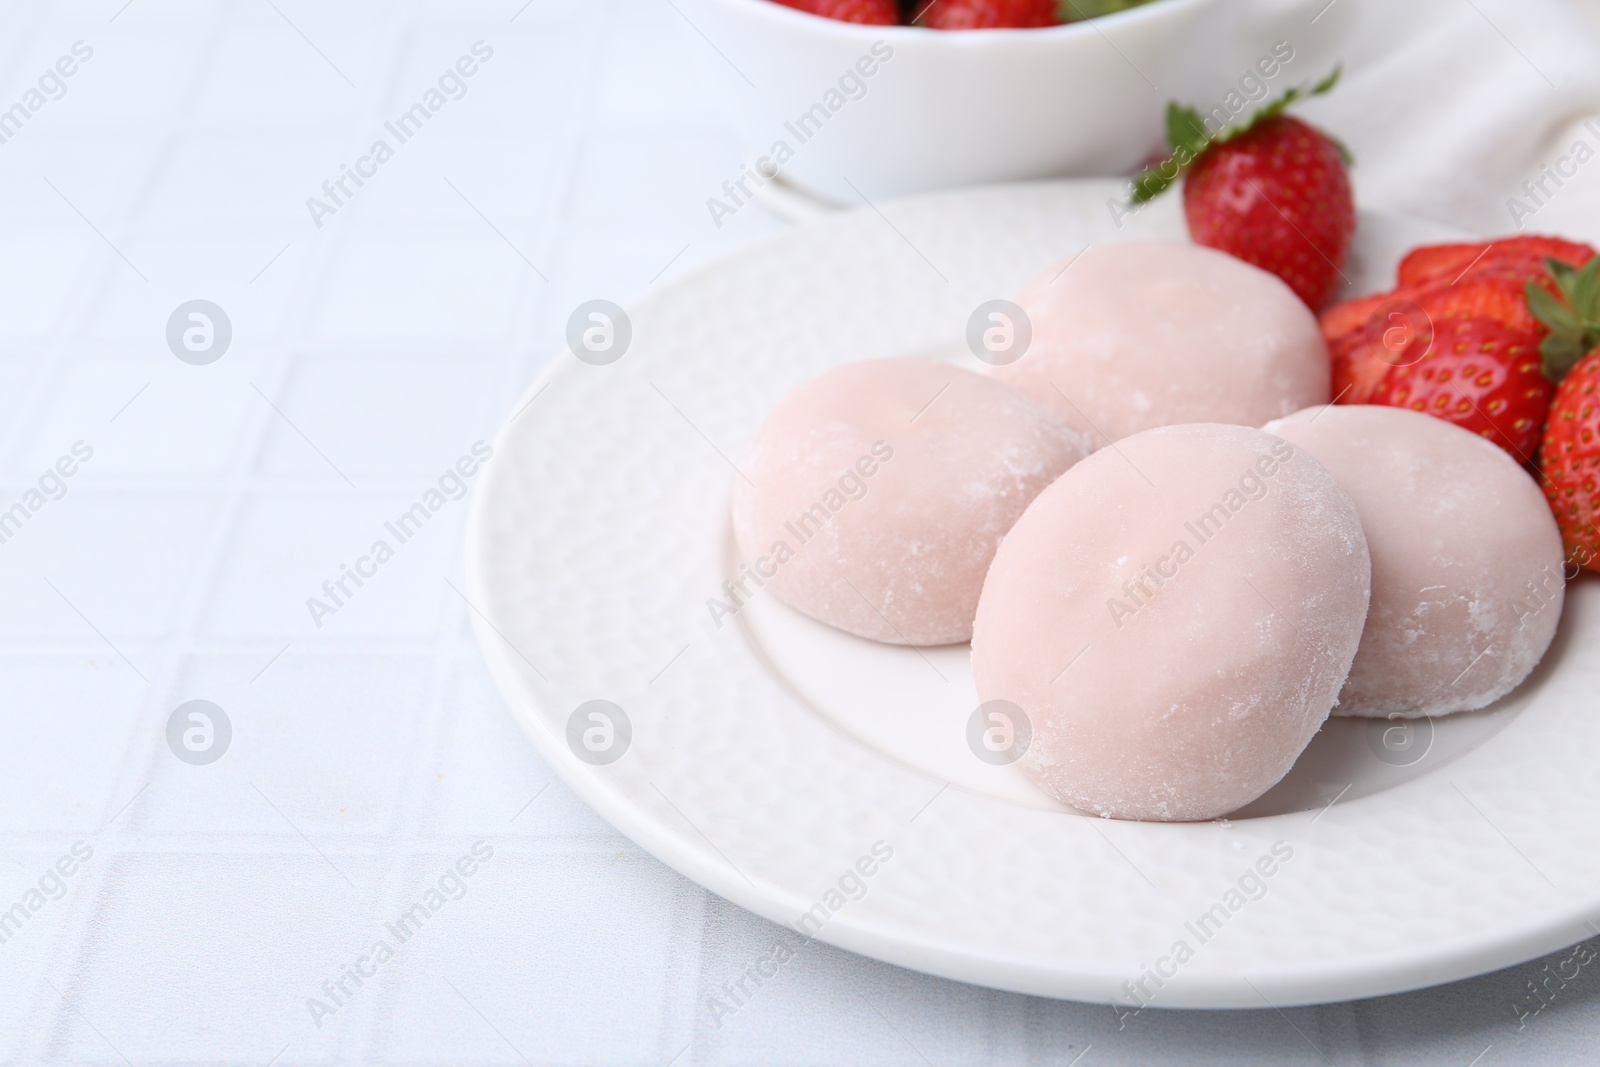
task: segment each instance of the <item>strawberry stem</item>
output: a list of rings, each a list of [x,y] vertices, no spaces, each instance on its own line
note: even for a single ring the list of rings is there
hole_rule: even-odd
[[[1577,361],[1600,344],[1600,256],[1594,256],[1580,269],[1552,257],[1546,257],[1546,267],[1557,291],[1553,294],[1533,279],[1524,284],[1529,311],[1551,331],[1541,343],[1542,373],[1553,382],[1559,382]]]
[[[1224,126],[1213,133],[1207,131],[1204,120],[1195,108],[1169,102],[1166,115],[1167,134],[1171,153],[1166,159],[1145,169],[1133,180],[1131,200],[1135,204],[1147,202],[1167,189],[1212,146],[1230,141],[1246,133],[1262,122],[1277,116],[1299,100],[1328,93],[1336,84],[1342,72],[1342,63],[1314,86],[1293,86],[1275,99],[1257,110],[1245,121]],[[1344,145],[1332,138],[1347,166],[1353,161]]]

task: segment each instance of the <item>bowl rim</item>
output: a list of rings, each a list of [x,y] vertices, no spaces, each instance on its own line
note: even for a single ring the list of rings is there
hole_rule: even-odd
[[[915,40],[948,42],[955,47],[979,47],[989,42],[1014,42],[1031,39],[1050,42],[1102,34],[1101,24],[1119,27],[1163,19],[1180,10],[1209,6],[1215,0],[1152,0],[1137,7],[1088,19],[1045,27],[968,29],[939,31],[920,26],[901,24],[887,25],[855,23],[812,14],[773,0],[693,0],[701,4],[715,4],[726,10],[748,13],[750,17],[769,20],[771,24],[820,33],[832,32],[846,38],[875,39],[888,35],[898,42]]]

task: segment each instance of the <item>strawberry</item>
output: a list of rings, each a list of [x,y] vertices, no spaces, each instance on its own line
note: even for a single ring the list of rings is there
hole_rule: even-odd
[[[1338,283],[1355,228],[1355,213],[1344,148],[1326,134],[1282,112],[1296,99],[1329,91],[1338,79],[1339,69],[1310,90],[1293,89],[1244,122],[1209,134],[1198,111],[1169,104],[1167,122],[1174,156],[1135,178],[1133,201],[1143,202],[1166,188],[1179,172],[1185,172],[1184,206],[1191,237],[1198,243],[1222,250],[1279,276],[1314,311],[1323,305]]]
[[[1319,319],[1333,369],[1333,391],[1345,403],[1369,403],[1388,367],[1416,363],[1429,348],[1436,320],[1479,316],[1542,334],[1542,330],[1527,310],[1520,282],[1494,277],[1429,288],[1402,287],[1392,291],[1340,302],[1327,309]]]
[[[1057,16],[1057,0],[930,0],[920,0],[921,11],[914,20],[917,24],[940,30],[958,30],[996,28],[1033,28],[1055,25],[1059,20]]]
[[[1349,179],[1337,145],[1317,130],[1289,116],[1277,116],[1254,126],[1250,131],[1203,155],[1187,176],[1184,191],[1185,214],[1192,237],[1198,243],[1219,249],[1281,277],[1313,311],[1323,305],[1337,286],[1355,227],[1355,214]]]
[[[1600,256],[1591,256],[1580,269],[1554,254],[1546,260],[1547,276],[1525,282],[1529,310],[1550,330],[1540,346],[1544,375],[1560,382],[1551,405],[1541,445],[1544,486],[1572,563],[1600,571],[1600,487],[1600,403],[1596,403],[1600,384],[1600,266]]]
[[[1319,314],[1319,324],[1324,337],[1331,348],[1342,339],[1352,338],[1366,330],[1368,321],[1372,314],[1396,296],[1391,293],[1379,293],[1345,300],[1329,306]]]
[[[1374,398],[1388,371],[1395,366],[1407,366],[1417,362],[1426,351],[1427,341],[1411,342],[1398,349],[1382,343],[1359,339],[1331,354],[1331,386],[1335,402],[1343,404],[1370,404],[1379,402]]]
[[[1370,404],[1389,368],[1417,363],[1429,349],[1434,337],[1433,316],[1401,290],[1348,300],[1330,307],[1319,320],[1329,349],[1334,401],[1350,404]]]
[[[1600,457],[1600,348],[1584,356],[1573,366],[1556,390],[1543,436],[1541,452],[1545,491],[1560,529],[1570,562],[1600,572]]]
[[[1411,251],[1402,260],[1396,273],[1399,287],[1456,282],[1465,276],[1500,271],[1524,274],[1525,278],[1543,277],[1545,257],[1552,257],[1579,268],[1597,253],[1591,246],[1558,238],[1537,236],[1519,236],[1482,243],[1451,244],[1420,247]]]
[[[1384,375],[1371,402],[1407,408],[1439,417],[1490,439],[1524,463],[1529,462],[1538,442],[1554,386],[1541,372],[1538,353],[1539,339],[1536,332],[1483,317],[1446,317],[1434,322],[1432,342],[1417,362],[1390,367]]]
[[[1451,317],[1466,317],[1490,318],[1518,329],[1531,330],[1541,339],[1546,331],[1529,311],[1524,289],[1525,281],[1520,276],[1482,275],[1473,274],[1454,284],[1441,284],[1409,291],[1405,289],[1397,290],[1395,296],[1409,298],[1435,320]]]
[[[811,14],[836,20],[863,24],[894,25],[900,22],[897,0],[774,0],[778,3]]]
[[[1486,244],[1458,244],[1418,246],[1406,254],[1397,266],[1397,287],[1424,285],[1436,282],[1450,283],[1456,280],[1486,252]]]
[[[1474,272],[1455,284],[1401,286],[1391,292],[1355,298],[1331,305],[1319,317],[1319,324],[1332,356],[1365,340],[1375,340],[1374,330],[1386,330],[1398,325],[1418,330],[1422,317],[1432,320],[1450,317],[1487,317],[1544,335],[1544,328],[1528,309],[1523,277],[1498,272],[1482,275]],[[1383,319],[1381,325],[1372,319],[1376,315]]]
[[[1498,268],[1482,273],[1476,268],[1462,276],[1458,266],[1454,271],[1461,281],[1401,286],[1394,291],[1343,301],[1328,308],[1318,319],[1330,354],[1333,394],[1342,403],[1372,403],[1378,386],[1391,366],[1415,364],[1427,350],[1435,323],[1455,318],[1484,318],[1533,333],[1535,342],[1543,339],[1547,329],[1529,310],[1523,274]],[[1543,283],[1553,289],[1553,283],[1546,273]]]

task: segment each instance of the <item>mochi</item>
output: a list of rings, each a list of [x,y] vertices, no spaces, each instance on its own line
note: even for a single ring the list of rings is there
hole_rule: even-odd
[[[1090,451],[1089,443],[1049,411],[992,379],[934,360],[899,358],[844,364],[798,387],[770,413],[751,442],[734,483],[732,524],[745,567],[729,588],[735,609],[760,588],[814,619],[859,636],[894,644],[937,645],[968,641],[983,580],[1001,538],[1039,492]]]
[[[1096,447],[1157,426],[1206,422],[1255,426],[1329,399],[1329,359],[1315,316],[1280,278],[1222,252],[1186,242],[1132,241],[1092,246],[1076,259],[1054,264],[1030,281],[1015,299],[1030,321],[1032,341],[1019,358],[989,372],[1057,414],[1091,438]]]
[[[1564,597],[1563,547],[1559,530],[1539,485],[1502,449],[1476,434],[1429,415],[1390,406],[1318,406],[1272,422],[1265,428],[1320,460],[1353,498],[1366,533],[1372,560],[1372,602],[1361,643],[1334,715],[1386,717],[1434,716],[1484,707],[1518,686],[1540,661],[1556,633]]]
[[[1199,820],[1225,815],[1258,797],[1283,777],[1328,716],[1357,650],[1367,609],[1371,571],[1366,541],[1351,498],[1308,451],[1255,428],[1193,423],[1144,431],[1094,453],[1041,493],[1006,537],[987,575],[975,620],[972,661],[980,701],[1009,701],[1028,718],[1032,738],[1018,765],[1052,796],[1085,812],[1130,820]]]

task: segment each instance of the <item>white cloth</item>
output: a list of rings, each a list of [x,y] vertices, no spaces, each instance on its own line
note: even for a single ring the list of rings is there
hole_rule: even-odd
[[[1600,240],[1600,164],[1569,167],[1577,173],[1560,186],[1549,180],[1544,205],[1535,204],[1520,187],[1547,165],[1554,166],[1580,136],[1600,155],[1600,133],[1583,129],[1582,121],[1600,115],[1600,7],[1533,0],[1407,0],[1403,3],[1308,0],[1260,5],[1243,37],[1305,41],[1298,76],[1314,76],[1343,58],[1347,72],[1336,92],[1300,106],[1302,116],[1340,135],[1357,159],[1353,174],[1358,202],[1363,207],[1414,214],[1482,235],[1545,231]],[[1506,203],[1515,194],[1537,213],[1514,218]]]
[[[689,884],[603,824],[536,759],[485,677],[458,598],[463,502],[450,503],[318,626],[306,605],[479,439],[487,439],[560,340],[569,310],[594,296],[626,301],[657,280],[785,225],[757,210],[712,229],[702,204],[739,162],[693,71],[716,57],[665,0],[435,0],[411,5],[100,0],[93,5],[5,5],[0,110],[40,89],[40,106],[0,146],[0,511],[39,488],[42,505],[0,545],[0,908],[40,903],[0,944],[0,1058],[9,1063],[321,1063],[792,1064],[1533,1063],[1583,1060],[1600,1025],[1600,986],[1586,969],[1525,1020],[1540,962],[1439,989],[1355,1004],[1278,1012],[1146,1012],[1120,1029],[1112,1009],[1003,994],[904,971],[817,944],[720,1028],[705,1008],[711,991],[769,950],[774,928]],[[1355,149],[1361,202],[1488,232],[1509,230],[1504,198],[1596,113],[1596,29],[1554,2],[1340,0],[1313,25],[1315,3],[1254,8],[1232,72],[1280,36],[1305,49],[1294,76],[1309,79],[1342,55],[1350,77],[1334,96],[1305,108]],[[481,38],[495,50],[465,89],[316,225],[309,210],[400,114]],[[209,367],[179,362],[162,334],[175,307],[197,297],[217,302],[234,325],[231,349]],[[169,715],[192,698],[217,702],[233,724],[230,750],[207,767],[179,761],[165,739]],[[392,958],[374,962],[369,948],[482,840],[494,853]],[[1538,227],[1597,237],[1598,161],[1537,216]],[[45,474],[80,440],[94,451],[60,487]],[[60,84],[45,76],[81,39],[94,53]]]

